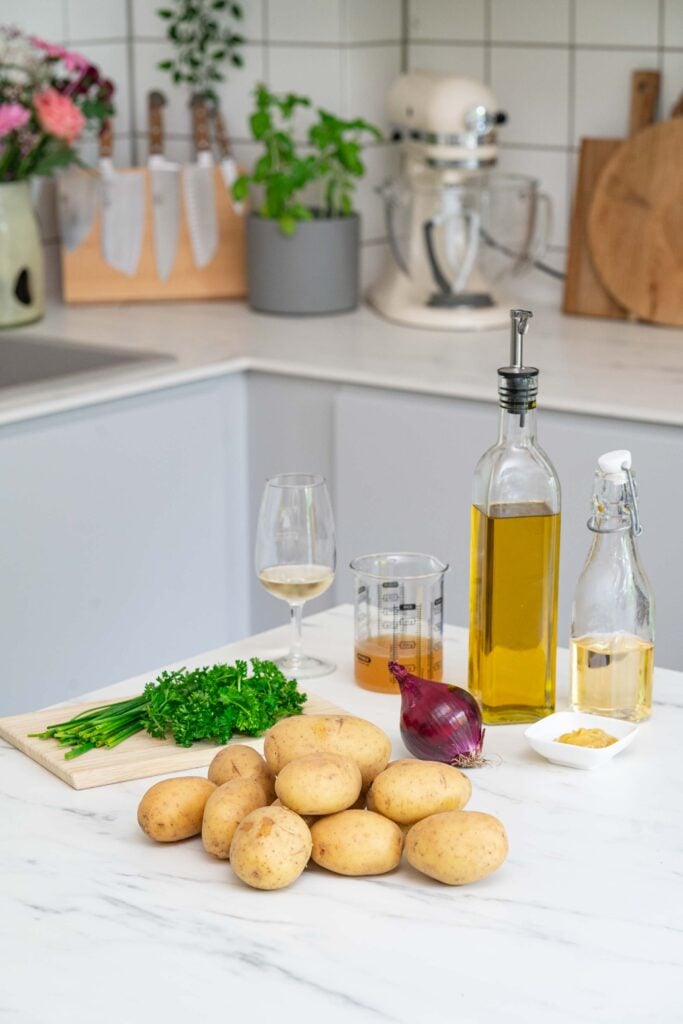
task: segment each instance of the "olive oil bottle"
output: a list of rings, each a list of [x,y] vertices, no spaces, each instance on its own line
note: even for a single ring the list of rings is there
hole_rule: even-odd
[[[560,485],[555,470],[536,440],[536,404],[538,369],[523,365],[523,340],[532,312],[512,309],[511,365],[499,369],[500,430],[497,442],[481,457],[475,473],[472,513],[470,587],[469,688],[481,705],[484,722],[498,724],[533,721],[553,712],[555,704],[555,664],[560,531]]]

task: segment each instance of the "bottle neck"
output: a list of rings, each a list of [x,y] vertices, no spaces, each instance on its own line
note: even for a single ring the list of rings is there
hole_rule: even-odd
[[[537,439],[537,429],[536,408],[530,409],[522,413],[509,411],[501,407],[500,414],[498,443],[516,445],[521,446],[535,444]]]

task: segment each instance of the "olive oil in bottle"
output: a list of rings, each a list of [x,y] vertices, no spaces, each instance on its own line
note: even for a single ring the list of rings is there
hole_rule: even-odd
[[[491,724],[535,721],[555,710],[555,665],[560,527],[560,490],[557,474],[536,440],[536,401],[538,369],[523,366],[522,341],[531,312],[512,310],[512,365],[498,370],[501,413],[499,441],[482,456],[475,473],[471,536],[470,596],[469,688],[481,705],[484,722]]]

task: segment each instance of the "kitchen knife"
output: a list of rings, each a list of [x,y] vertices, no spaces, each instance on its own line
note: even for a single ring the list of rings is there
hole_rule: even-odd
[[[93,170],[72,166],[59,172],[57,176],[57,206],[61,241],[68,251],[76,250],[89,234],[101,204],[102,192],[100,176]]]
[[[239,174],[236,161],[232,155],[230,143],[224,120],[217,106],[213,106],[211,113],[213,122],[214,132],[220,155],[220,169],[234,210],[239,216],[243,211],[243,203],[235,200],[232,195],[232,186]]]
[[[140,259],[144,227],[145,206],[144,177],[140,171],[121,173],[114,168],[112,157],[113,147],[113,135],[111,121],[106,121],[100,134],[100,169],[103,193],[102,206],[102,256],[111,267],[128,276],[135,276]]]
[[[184,199],[192,249],[195,265],[200,268],[208,264],[214,256],[218,242],[218,233],[214,191],[213,164],[208,129],[208,121],[205,101],[200,97],[194,97],[192,105],[193,131],[197,156],[196,163],[185,166],[182,173]]]
[[[178,164],[167,160],[163,154],[164,136],[162,111],[166,101],[162,93],[158,91],[152,91],[148,98],[148,120],[149,148],[148,165],[150,176],[153,204],[153,238],[155,258],[158,276],[162,281],[166,281],[170,275],[176,258],[180,220],[180,168]]]

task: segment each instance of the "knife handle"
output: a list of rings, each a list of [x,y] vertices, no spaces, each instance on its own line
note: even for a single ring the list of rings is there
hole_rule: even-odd
[[[651,124],[654,120],[659,95],[660,79],[660,73],[655,70],[633,71],[631,83],[631,98],[628,135],[631,137],[644,128]]]
[[[211,147],[209,132],[209,125],[206,104],[204,98],[199,96],[195,96],[192,101],[192,111],[193,133],[196,149],[198,153],[210,151]]]
[[[165,105],[166,101],[162,93],[156,90],[149,93],[148,102],[148,143],[149,155],[163,155],[164,143],[163,108]]]
[[[224,120],[218,108],[214,106],[212,113],[215,135],[219,150],[222,158],[228,158],[231,154],[231,147]]]
[[[112,120],[107,118],[102,125],[99,136],[99,154],[100,158],[110,159],[113,154],[113,131]]]

